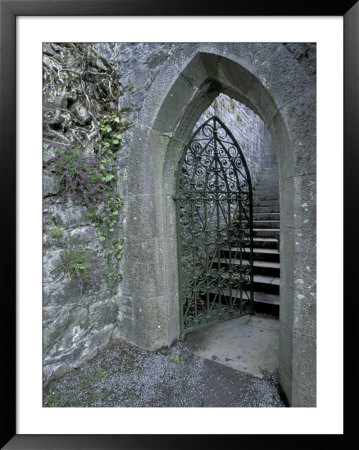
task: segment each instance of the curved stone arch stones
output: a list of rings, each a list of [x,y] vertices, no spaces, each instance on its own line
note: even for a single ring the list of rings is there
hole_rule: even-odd
[[[199,117],[221,91],[251,108],[263,119],[271,135],[277,154],[280,172],[281,249],[281,299],[279,363],[281,384],[292,406],[315,406],[316,379],[315,257],[316,236],[315,231],[316,97],[315,57],[308,63],[305,51],[291,52],[289,46],[277,43],[243,43],[189,44],[185,43],[176,45],[154,80],[147,94],[134,127],[128,153],[126,213],[125,235],[126,239],[120,320],[123,336],[138,345],[151,350],[172,344],[179,337],[179,320],[177,246],[175,219],[175,203],[172,197],[175,193],[176,168],[186,143]],[[313,55],[315,46],[307,45]]]

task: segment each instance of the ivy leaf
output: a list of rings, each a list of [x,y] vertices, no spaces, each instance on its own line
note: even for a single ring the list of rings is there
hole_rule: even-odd
[[[101,235],[99,238],[99,241],[102,242],[106,239],[105,237]]]
[[[115,211],[113,211],[112,214],[113,215],[115,216],[118,215],[119,211],[117,210]]]
[[[119,140],[117,139],[113,139],[112,142],[112,144],[117,145],[119,144]]]
[[[103,179],[103,181],[107,182],[111,181],[114,177],[114,175],[110,174],[106,175]]]

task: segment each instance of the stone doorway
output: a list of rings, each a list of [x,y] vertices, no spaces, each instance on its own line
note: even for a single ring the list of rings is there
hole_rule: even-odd
[[[122,286],[122,299],[136,308],[131,318],[123,314],[120,323],[125,338],[146,348],[153,349],[172,344],[179,336],[177,244],[174,200],[175,190],[174,173],[192,129],[200,116],[221,91],[244,104],[260,115],[271,134],[278,158],[281,217],[281,259],[282,267],[280,296],[281,312],[279,359],[281,384],[291,405],[312,405],[315,398],[315,304],[312,297],[315,282],[313,252],[315,245],[315,232],[307,226],[309,211],[303,207],[315,193],[315,76],[290,53],[285,44],[187,44],[179,47],[169,58],[146,97],[138,119],[129,151],[131,162],[127,170],[128,184],[127,215],[125,228],[127,239],[127,259],[124,263],[124,282]],[[127,286],[126,279],[131,280]]]

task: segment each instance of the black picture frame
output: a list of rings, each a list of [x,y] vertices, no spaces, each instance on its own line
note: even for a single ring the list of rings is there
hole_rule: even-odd
[[[24,16],[212,16],[344,16],[344,185],[345,232],[344,251],[346,267],[344,274],[345,295],[349,300],[351,292],[355,293],[354,286],[356,265],[351,261],[357,241],[355,180],[359,166],[359,153],[354,146],[359,140],[359,5],[356,0],[343,0],[335,2],[304,0],[300,2],[289,2],[281,0],[246,0],[234,2],[225,0],[220,2],[177,0],[83,0],[0,0],[0,48],[1,54],[0,77],[0,166],[1,170],[0,183],[3,200],[1,254],[4,262],[2,272],[2,297],[1,356],[2,368],[1,401],[2,414],[0,446],[7,449],[152,449],[169,449],[196,448],[204,443],[207,448],[221,448],[225,445],[268,444],[268,440],[280,447],[286,440],[295,438],[299,445],[315,445],[320,435],[139,435],[17,435],[16,430],[16,134],[16,17]],[[345,360],[345,398],[346,412],[352,402],[351,383],[356,372],[355,368],[356,358],[350,357],[354,350],[346,345],[344,350]],[[337,448],[345,448],[355,427],[355,414],[345,414],[344,434],[331,436]],[[345,342],[354,341],[355,302],[345,302]]]

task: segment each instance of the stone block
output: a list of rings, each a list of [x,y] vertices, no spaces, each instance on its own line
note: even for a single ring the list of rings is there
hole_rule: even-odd
[[[50,283],[56,280],[59,281],[65,276],[61,273],[57,273],[57,269],[61,266],[62,262],[63,250],[59,248],[58,250],[46,251],[43,254],[43,283]]]
[[[61,312],[57,315],[56,319],[43,330],[43,344],[44,354],[50,354],[54,352],[54,349],[58,349],[60,348],[67,349],[71,348],[73,341],[76,337],[77,333],[81,333],[83,338],[87,333],[87,330],[80,330],[81,326],[85,321],[88,313],[86,308],[82,307],[72,306],[68,307],[64,306]]]
[[[281,222],[284,226],[303,228],[308,227],[316,229],[316,175],[307,175],[309,176],[295,177],[291,177],[281,181]]]
[[[153,129],[160,132],[171,133],[173,132],[180,118],[184,112],[188,104],[195,95],[198,89],[191,85],[180,73],[169,90],[165,100],[162,104],[160,109],[153,124]]]
[[[316,338],[316,320],[317,316],[316,309],[316,293],[315,289],[308,291],[305,289],[301,289],[299,288],[294,290],[293,324],[293,331],[298,334],[302,334],[309,337]]]
[[[292,146],[286,125],[280,111],[275,112],[276,107],[272,107],[272,110],[269,109],[269,118],[274,111],[274,115],[269,121],[262,117],[266,124],[271,135],[273,146],[276,152],[280,171],[280,179],[282,180],[296,175],[294,154],[294,150]]]
[[[163,167],[165,155],[169,141],[169,137],[155,131],[151,131],[142,125],[138,125],[134,131],[133,137],[131,142],[130,151],[128,159],[128,195],[147,194],[155,194],[160,188],[162,180]]]
[[[317,405],[316,399],[316,395],[312,393],[306,391],[297,386],[294,386],[292,392],[291,406],[294,407],[316,407]]]
[[[152,351],[168,345],[167,325],[165,323],[163,327],[149,323],[134,320],[124,315],[119,314],[118,323],[117,327],[122,338],[144,349]]]
[[[286,227],[281,224],[280,230],[280,258],[281,274],[280,278],[281,280],[281,284],[290,287],[294,288],[294,276],[295,254],[294,234],[292,228]]]
[[[169,319],[167,327],[168,327],[168,344],[166,345],[170,346],[176,342],[179,338],[180,330],[180,323],[179,314],[175,314],[172,318]]]
[[[294,289],[285,285],[281,283],[280,288],[280,321],[288,330],[293,331],[293,324],[294,316],[293,318],[294,304]]]
[[[163,233],[163,222],[164,220],[162,206],[162,197],[158,195],[145,194],[141,195],[134,195],[127,198],[128,209],[127,220],[128,238],[143,239],[147,239],[157,237],[161,237]]]
[[[132,296],[134,303],[138,302],[141,303],[144,299],[158,297],[162,296],[165,288],[165,271],[163,266],[155,263],[147,262],[147,264],[138,264],[129,262],[129,258],[127,258],[126,266],[124,269],[124,277],[129,281],[122,287],[123,295]]]
[[[185,89],[187,93],[191,94],[194,89],[187,80],[183,78],[177,68],[173,65],[169,63],[163,66],[162,70],[158,72],[149,92],[145,99],[137,120],[144,125],[161,132],[166,131],[171,132],[171,128],[178,119],[178,114],[181,109],[180,105],[186,104],[186,94],[181,99],[181,88]],[[167,96],[170,100],[165,112],[163,107],[163,103]],[[169,111],[171,105],[174,111],[171,111],[167,121],[166,115]],[[157,126],[154,126],[154,122],[157,122]],[[179,101],[178,105],[175,101]],[[161,107],[162,112],[159,111]]]
[[[262,65],[268,63],[281,44],[277,43],[233,43],[229,42],[224,44],[223,50],[223,54],[228,58],[236,61],[249,71],[259,77],[259,75]]]
[[[47,197],[51,195],[56,195],[60,192],[61,188],[61,179],[55,177],[49,173],[44,172],[43,175],[43,197]]]
[[[316,339],[308,336],[300,335],[295,333],[293,336],[293,358],[292,362],[293,366],[292,371],[292,378],[293,392],[300,389],[310,394],[315,398],[316,394]],[[305,406],[304,404],[299,406]]]
[[[138,264],[148,264],[149,261],[155,264],[163,265],[163,260],[164,244],[163,239],[155,239],[151,238],[149,239],[127,239],[124,244],[124,252],[127,256],[127,258],[131,260],[131,264],[135,263]]]
[[[94,352],[96,354],[99,349],[108,343],[111,337],[114,328],[114,324],[109,324],[100,330],[92,333],[88,341],[86,352],[84,352],[85,355],[93,357]]]
[[[165,213],[166,215],[165,220],[165,224],[164,235],[167,237],[177,237],[177,229],[176,202],[173,197],[173,195],[167,195],[165,196],[164,197]]]
[[[281,277],[282,283],[289,287],[299,289],[303,288],[312,293],[316,285],[316,232],[310,228],[293,228],[281,226],[281,239],[280,243],[281,259],[281,267],[285,269],[281,273]]]
[[[109,301],[94,303],[89,308],[89,327],[96,329],[100,329],[108,325],[116,323],[119,309],[118,303],[114,300],[107,300]]]
[[[291,397],[292,383],[292,368],[293,346],[293,335],[290,330],[286,327],[284,323],[280,322],[280,327],[279,334],[280,332],[279,343],[279,373],[280,379],[284,381],[284,385],[283,383],[282,386],[289,401],[290,401]]]
[[[315,86],[311,91],[291,102],[282,108],[280,113],[286,125],[291,145],[288,150],[291,148],[293,161],[292,173],[285,176],[292,176],[315,175],[316,171],[316,91]]]
[[[305,93],[313,89],[316,82],[315,77],[309,75],[304,68],[292,55],[284,45],[279,45],[276,50],[267,61],[263,61],[261,65],[256,70],[256,75],[264,87],[269,93],[279,109],[295,99],[301,98]]]
[[[118,315],[125,316],[129,318],[129,319],[133,319],[133,299],[131,296],[127,296],[123,294],[121,294],[118,299],[118,307],[119,307],[118,311]],[[118,322],[118,317],[117,320]]]
[[[169,316],[168,305],[165,297],[149,298],[144,297],[140,301],[134,302],[133,313],[133,320],[141,322],[150,324],[154,327],[159,329],[163,329],[168,320]]]
[[[179,70],[184,78],[192,85],[200,88],[207,79],[215,79],[218,68],[218,56],[204,52],[198,52],[199,46],[195,44],[189,46],[184,44],[179,48],[176,49],[176,54],[172,56],[173,63]]]

